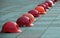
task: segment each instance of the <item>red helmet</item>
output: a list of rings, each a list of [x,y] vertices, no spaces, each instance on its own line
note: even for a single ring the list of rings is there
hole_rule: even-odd
[[[48,3],[49,7],[52,7],[53,6],[53,2],[51,1],[46,1],[44,2]]]
[[[41,3],[43,4],[39,4],[38,6],[42,6],[46,12],[46,8],[47,9],[45,4]]]
[[[23,31],[19,30],[19,27],[17,23],[10,21],[8,22],[7,22],[3,25],[2,30],[1,32],[5,33],[9,32],[7,33],[14,33],[21,32]]]
[[[46,13],[43,7],[41,6],[36,6],[35,9],[36,10],[40,13],[38,14],[46,14]]]
[[[26,13],[21,16],[25,16],[29,17],[30,21],[32,22],[36,21],[36,20],[33,15],[29,13]]]
[[[39,17],[39,14],[37,10],[31,10],[27,12],[30,13],[35,17]]]
[[[30,17],[25,16],[21,16],[23,17],[18,18],[16,22],[20,27],[28,27],[32,26],[32,24],[29,18]]]
[[[48,3],[44,2],[45,3],[42,3],[46,5],[46,9],[49,9]]]
[[[54,5],[53,1],[48,1],[52,3],[52,7]]]
[[[50,0],[54,2],[52,3],[55,3],[59,1],[57,0]]]
[[[58,0],[55,0],[55,2],[58,2]]]

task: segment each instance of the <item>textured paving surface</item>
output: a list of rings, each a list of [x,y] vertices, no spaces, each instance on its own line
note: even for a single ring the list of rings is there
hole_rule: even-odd
[[[36,22],[33,23],[36,24],[32,27],[27,27],[29,28],[25,27],[19,29],[23,30],[23,32],[21,33],[0,33],[0,38],[60,38],[60,2],[59,2],[55,4],[56,5],[49,9],[49,11],[44,15],[41,16],[41,18],[40,16]],[[37,4],[41,3],[45,0],[4,0],[0,1],[0,32],[2,28],[2,25],[7,21],[16,21],[16,19],[20,17],[23,13],[25,13],[29,10],[34,8]]]

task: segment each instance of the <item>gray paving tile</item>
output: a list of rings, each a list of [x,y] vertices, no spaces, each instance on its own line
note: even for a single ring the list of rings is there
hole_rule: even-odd
[[[50,25],[52,27],[60,27],[60,18],[59,20],[58,18],[54,20]]]
[[[19,38],[39,38],[42,33],[43,33],[46,28],[47,27],[33,27],[26,29],[26,31],[22,32],[24,33],[16,37]]]
[[[16,38],[16,36],[20,33],[0,33],[0,38]]]
[[[41,38],[60,38],[60,27],[49,27],[48,29]]]
[[[1,10],[6,10],[13,8],[17,9],[23,7],[27,5],[34,4],[41,2],[45,1],[43,0],[37,0],[39,1],[35,0],[23,0],[25,1],[19,0],[4,0],[6,1],[2,0],[0,3]],[[10,10],[12,11],[14,9]],[[2,9],[2,8],[3,8],[4,9]]]

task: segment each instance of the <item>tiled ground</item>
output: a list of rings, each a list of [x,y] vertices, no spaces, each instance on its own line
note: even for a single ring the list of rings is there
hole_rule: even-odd
[[[19,29],[23,30],[23,32],[21,33],[0,33],[0,38],[60,38],[60,2],[59,2],[55,4],[56,5],[49,9],[49,11],[44,15],[41,16],[41,18],[40,16],[36,22],[33,23],[36,24],[32,27],[27,27],[29,28],[25,27]],[[7,21],[16,21],[16,19],[22,15],[22,14],[27,12],[28,10],[32,9],[38,4],[43,2],[45,0],[4,0],[6,1],[3,0],[1,1],[0,2],[0,31],[1,31],[3,23],[5,23]]]

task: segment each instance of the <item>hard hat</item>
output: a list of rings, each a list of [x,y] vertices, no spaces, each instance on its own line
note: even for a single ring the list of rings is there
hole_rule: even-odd
[[[54,5],[53,1],[49,1],[52,5],[53,6]]]
[[[55,0],[55,2],[58,2],[58,0]]]
[[[39,4],[38,6],[42,6],[46,12],[46,8],[47,9],[45,4],[41,3],[43,4]]]
[[[21,32],[23,31],[19,30],[19,27],[17,23],[10,21],[8,22],[7,22],[3,25],[2,30],[1,32],[6,33],[14,33]]]
[[[36,10],[40,13],[38,14],[46,14],[46,13],[43,7],[41,6],[36,6],[35,9]]]
[[[51,1],[46,1],[44,2],[48,3],[49,7],[52,7],[53,6],[53,2]]]
[[[42,3],[46,5],[46,9],[49,9],[48,3],[44,2],[45,3]]]
[[[24,16],[20,17],[19,17],[16,22],[20,27],[30,27],[32,23],[31,22],[29,18],[30,17]]]
[[[30,13],[35,17],[39,17],[40,16],[37,10],[33,9],[35,10],[31,10],[27,12]]]
[[[25,16],[29,17],[30,21],[32,22],[36,21],[36,20],[33,15],[29,13],[26,13],[21,16]]]
[[[50,0],[53,1],[54,4],[59,1],[57,0]]]

